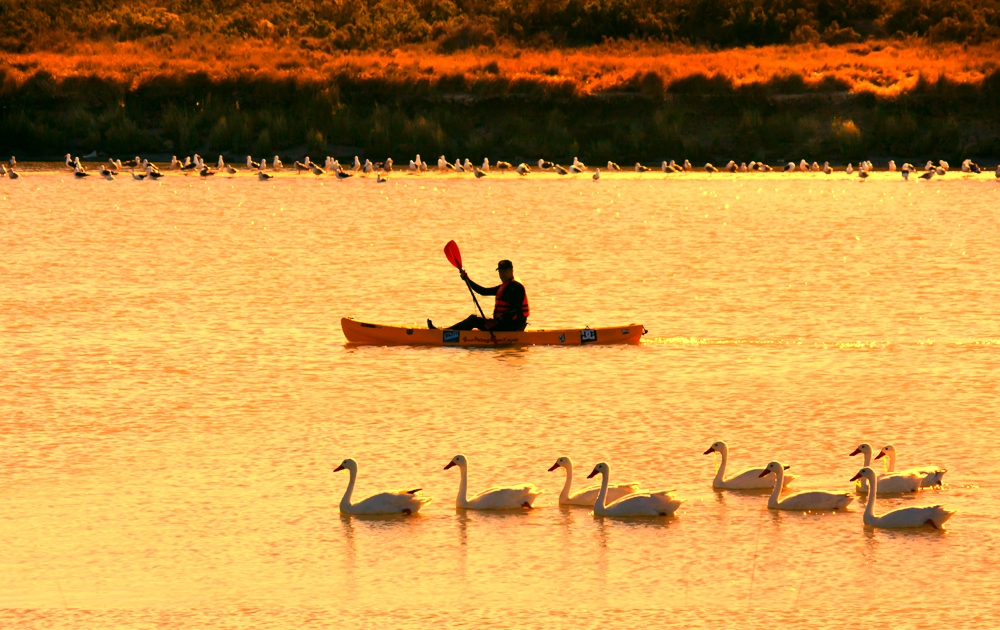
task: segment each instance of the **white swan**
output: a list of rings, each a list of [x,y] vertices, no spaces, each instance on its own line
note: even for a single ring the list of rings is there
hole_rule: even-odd
[[[863,517],[863,521],[866,526],[884,528],[914,528],[929,525],[937,529],[942,529],[945,522],[955,514],[955,510],[947,510],[944,506],[940,505],[917,507],[906,507],[890,511],[880,516],[875,514],[875,504],[878,491],[881,483],[872,469],[866,466],[853,477],[851,481],[862,479],[866,480],[871,486],[871,490]]]
[[[559,497],[559,505],[565,505],[584,506],[589,507],[594,505],[602,487],[596,484],[571,493],[571,489],[573,477],[573,465],[570,458],[564,456],[558,458],[554,464],[548,469],[550,473],[560,467],[566,469],[566,480]],[[639,492],[639,483],[616,484],[608,487],[607,494],[608,501],[614,502],[627,495]]]
[[[884,494],[915,492],[921,488],[921,477],[915,474],[905,474],[889,473],[878,477],[880,491]],[[873,449],[868,443],[861,443],[849,456],[854,456],[860,454],[864,454],[864,467],[871,467]],[[856,493],[865,494],[869,493],[867,480],[861,477],[860,482],[856,484]]]
[[[725,480],[728,456],[728,445],[722,441],[717,441],[703,454],[719,453],[721,457],[721,463],[712,484],[713,488],[733,490],[770,489],[775,485],[771,480],[762,478],[762,473],[766,470],[762,468],[753,468],[742,471]],[[783,485],[786,486],[797,477],[793,475],[783,475]]]
[[[334,471],[348,470],[350,474],[350,480],[339,507],[341,513],[360,515],[400,514],[413,514],[419,511],[422,506],[430,502],[432,498],[419,495],[420,488],[409,490],[400,490],[376,494],[352,504],[351,498],[356,482],[358,466],[355,460],[347,458]]]
[[[921,487],[929,487],[943,485],[942,477],[948,470],[935,466],[919,466],[899,471],[895,471],[896,457],[896,452],[893,445],[887,445],[881,449],[880,453],[874,458],[877,460],[888,456],[888,473],[898,472],[896,474],[914,474],[921,478]]]
[[[608,492],[610,468],[606,462],[598,463],[588,478],[592,478],[598,474],[602,475],[601,489],[595,502],[593,512],[597,516],[637,517],[646,516],[667,516],[673,514],[684,501],[669,494],[674,490],[655,491],[630,494],[608,505],[606,499]]]
[[[783,499],[779,498],[781,493],[785,467],[780,462],[772,461],[760,475],[762,478],[773,473],[776,477],[776,482],[767,504],[768,509],[797,511],[834,510],[844,509],[853,501],[853,497],[847,493],[820,491],[809,491],[789,495]]]
[[[531,508],[534,501],[543,491],[529,483],[507,487],[496,487],[485,490],[467,499],[467,490],[468,482],[467,475],[468,461],[466,457],[460,454],[455,456],[443,469],[447,470],[455,466],[460,466],[461,476],[460,485],[456,501],[456,507],[462,509],[495,510]]]

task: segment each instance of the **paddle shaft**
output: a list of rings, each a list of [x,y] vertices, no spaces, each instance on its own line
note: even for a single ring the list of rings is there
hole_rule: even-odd
[[[473,300],[482,318],[486,319],[485,315],[478,301],[472,288],[469,280],[465,278],[465,282],[469,290]]]

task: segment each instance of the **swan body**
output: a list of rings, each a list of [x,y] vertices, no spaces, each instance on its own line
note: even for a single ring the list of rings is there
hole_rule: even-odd
[[[844,509],[853,501],[853,497],[847,493],[820,491],[808,491],[790,495],[780,500],[785,467],[778,462],[772,461],[760,475],[762,478],[773,473],[777,478],[767,504],[768,509],[794,511],[835,510]]]
[[[416,514],[423,505],[430,502],[432,498],[419,495],[420,489],[402,490],[381,493],[370,496],[356,503],[352,503],[351,499],[357,476],[357,463],[352,459],[346,459],[334,471],[348,470],[350,474],[350,480],[344,495],[340,503],[340,513],[359,515]]]
[[[566,505],[592,507],[600,494],[601,486],[596,484],[571,493],[573,474],[573,465],[570,457],[559,457],[554,465],[549,468],[549,473],[561,467],[566,469],[566,480],[559,497],[559,505]],[[608,500],[614,502],[625,496],[639,492],[639,483],[629,483],[610,485],[607,491]]]
[[[921,478],[921,487],[929,487],[943,485],[942,477],[948,470],[937,466],[919,466],[899,471],[895,471],[896,457],[896,452],[893,445],[887,445],[881,449],[875,460],[881,459],[884,457],[888,457],[888,472],[900,474],[914,474]]]
[[[878,477],[880,491],[885,494],[916,492],[920,489],[922,479],[918,475],[910,473],[906,474],[888,473]],[[862,443],[849,455],[854,456],[860,454],[864,454],[864,467],[871,467],[873,449],[868,443]],[[855,487],[858,494],[866,494],[870,491],[866,478],[861,477]]]
[[[444,468],[446,470],[456,466],[460,467],[461,475],[460,485],[456,501],[456,507],[462,509],[487,510],[529,509],[533,507],[533,503],[543,491],[529,483],[514,486],[489,488],[471,497],[467,497],[467,473],[468,461],[466,457],[460,454],[455,456]]]
[[[728,447],[725,442],[717,441],[703,454],[719,453],[722,460],[712,484],[715,489],[738,490],[771,489],[774,484],[771,480],[763,478],[762,473],[766,470],[762,468],[753,468],[742,471],[726,479],[725,477],[728,457]],[[797,477],[786,473],[783,477],[783,486],[786,486]]]
[[[890,511],[880,516],[875,514],[875,502],[881,483],[872,469],[866,466],[853,477],[852,482],[863,478],[870,485],[871,490],[863,518],[865,526],[883,528],[913,528],[929,525],[936,529],[943,529],[943,524],[955,514],[955,510],[948,510],[941,505],[914,507],[906,507]]]
[[[594,504],[593,513],[597,516],[630,517],[651,517],[672,515],[684,501],[669,494],[674,490],[653,491],[629,494],[609,505],[606,501],[609,485],[610,466],[606,463],[601,461],[587,478],[592,478],[598,474],[602,475],[601,489]]]

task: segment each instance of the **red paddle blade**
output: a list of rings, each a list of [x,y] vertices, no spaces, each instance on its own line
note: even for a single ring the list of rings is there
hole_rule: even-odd
[[[444,246],[444,252],[449,262],[458,269],[462,270],[462,262],[461,253],[457,244],[453,239]]]

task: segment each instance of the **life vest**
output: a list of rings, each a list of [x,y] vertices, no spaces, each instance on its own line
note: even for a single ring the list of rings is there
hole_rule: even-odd
[[[511,282],[501,284],[498,290],[495,301],[495,305],[493,315],[493,319],[497,320],[501,319],[504,314],[511,310],[511,306],[509,302],[503,299],[504,292]],[[523,300],[519,310],[525,321],[530,315],[530,311],[528,299],[525,290]],[[517,310],[516,305],[513,310]]]

